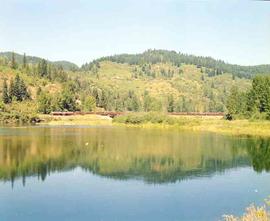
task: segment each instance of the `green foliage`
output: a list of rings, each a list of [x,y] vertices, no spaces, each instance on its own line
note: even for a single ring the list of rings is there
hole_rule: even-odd
[[[41,92],[38,97],[38,110],[40,113],[47,114],[51,113],[52,109],[52,101],[53,99],[51,95],[45,92]]]
[[[239,117],[239,115],[244,115],[249,118],[255,119],[256,118],[266,118],[270,119],[270,76],[256,76],[252,82],[252,87],[247,93],[239,92],[237,88],[233,87],[227,101],[227,107],[229,116],[233,118]]]
[[[174,112],[174,106],[175,108],[174,103],[174,99],[172,95],[169,95],[168,98],[168,102],[167,111],[170,112]]]
[[[232,87],[230,94],[227,100],[227,109],[230,116],[234,116],[238,115],[245,114],[246,108],[246,97],[245,93],[243,93],[239,92],[238,88],[234,86],[235,87]]]
[[[136,112],[140,110],[141,109],[141,105],[139,100],[135,93],[133,92],[135,91],[129,91],[128,94],[128,96],[126,100],[127,110],[130,111],[134,111]]]
[[[27,61],[26,54],[24,52],[23,59],[23,68],[26,68],[27,66]]]
[[[6,78],[11,80],[8,86],[8,96],[11,101],[26,101],[32,93],[33,103],[38,102],[40,113],[49,113],[53,111],[83,111],[94,110],[97,106],[98,110],[111,111],[127,111],[138,112],[142,111],[149,112],[153,111],[162,112],[209,112],[224,111],[228,93],[232,85],[239,87],[239,91],[247,89],[251,83],[249,79],[239,79],[239,69],[233,69],[232,73],[227,73],[233,66],[208,58],[191,56],[169,51],[157,50],[150,50],[142,54],[134,55],[120,55],[102,58],[82,66],[80,71],[66,71],[64,67],[44,59],[12,53],[0,53],[0,67]],[[269,105],[264,98],[249,99],[258,92],[250,92],[252,96],[244,96],[247,108],[252,108],[259,111],[258,104],[265,112]],[[19,67],[15,71],[9,67],[13,56]],[[236,111],[228,108],[235,115],[240,115],[241,111],[238,106]],[[257,68],[255,72],[251,67],[252,75],[264,69]],[[256,111],[247,111],[250,115],[255,116]],[[231,97],[227,103],[234,103]],[[231,76],[236,76],[234,82]],[[241,94],[237,96],[242,98]],[[251,103],[256,100],[255,104]]]
[[[114,117],[113,122],[117,123],[132,124],[141,124],[150,123],[155,124],[174,125],[183,125],[188,122],[187,121],[174,117],[169,116],[165,114],[157,112],[152,112],[148,113],[139,113],[135,114],[135,113]]]
[[[3,123],[11,124],[24,123],[35,123],[39,121],[39,119],[36,114],[37,113],[36,106],[36,105],[28,101],[18,102],[14,101],[12,104],[6,105],[4,107],[4,112],[0,112],[0,122]]]
[[[30,99],[30,95],[27,89],[27,87],[25,83],[21,77],[17,74],[14,82],[13,79],[11,79],[9,88],[8,90],[8,85],[6,79],[3,81],[2,98],[3,102],[6,104],[7,104],[13,101],[18,101],[20,102],[24,100]]]
[[[30,95],[27,90],[27,88],[23,80],[23,78],[22,80],[18,74],[17,74],[15,78],[14,84],[13,85],[13,81],[10,86],[10,95],[13,99],[13,97],[18,101],[22,101],[28,99],[30,99]]]
[[[91,111],[95,110],[96,106],[96,101],[94,97],[92,96],[87,96],[83,98],[82,101],[82,110],[85,111]]]
[[[11,52],[0,52],[0,58],[3,58],[8,61],[16,63],[15,68],[16,68],[20,65],[22,65],[23,68],[25,68],[25,64],[36,65],[41,62],[42,58],[33,56],[27,56],[24,54],[22,55],[17,53]],[[66,61],[57,61],[53,62],[49,61],[49,65],[50,64],[58,68],[62,67],[61,68],[66,71],[74,71],[78,70],[78,66],[76,64]],[[12,65],[11,66],[12,68]]]
[[[16,69],[17,67],[17,65],[14,52],[12,52],[11,63],[11,67],[12,69]]]
[[[73,92],[67,89],[69,88],[65,88],[60,97],[59,102],[60,100],[59,106],[62,111],[75,111],[77,110],[76,105],[76,99],[73,93],[71,93]]]
[[[8,92],[8,87],[6,79],[5,79],[3,83],[2,98],[4,104],[6,104],[10,102],[10,98]]]
[[[49,77],[48,69],[48,65],[46,60],[44,59],[42,59],[38,64],[38,72],[39,76],[44,77]]]
[[[255,75],[258,74],[270,73],[270,65],[245,66],[235,65],[229,64],[224,62],[220,60],[216,60],[210,57],[206,57],[190,55],[174,52],[176,51],[158,50],[148,50],[141,54],[123,54],[106,57],[104,57],[95,61],[96,62],[107,60],[120,63],[127,63],[131,65],[137,65],[147,63],[153,64],[160,63],[168,62],[172,63],[177,66],[179,66],[184,63],[185,64],[190,64],[197,65],[198,68],[203,67],[210,69],[213,69],[208,72],[209,76],[215,76],[220,75],[223,73],[231,73],[239,77],[250,78]]]
[[[161,111],[162,107],[162,105],[160,101],[155,98],[150,96],[148,92],[145,92],[143,99],[144,101],[144,111],[148,112],[151,111]]]
[[[4,112],[6,108],[5,109],[5,105],[1,100],[0,103],[0,112]]]

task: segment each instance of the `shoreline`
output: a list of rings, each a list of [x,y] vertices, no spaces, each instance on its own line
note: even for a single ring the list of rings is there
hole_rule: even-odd
[[[250,121],[252,120],[238,120],[230,121],[226,120],[221,117],[205,116],[176,116],[172,117],[175,118],[181,122],[181,124],[157,123],[146,122],[137,124],[116,122],[112,118],[98,115],[89,115],[63,116],[40,115],[41,122],[36,125],[61,126],[80,126],[112,126],[131,127],[149,129],[176,129],[188,131],[205,132],[209,132],[223,134],[227,135],[242,136],[251,136],[270,137],[270,121],[262,120]]]

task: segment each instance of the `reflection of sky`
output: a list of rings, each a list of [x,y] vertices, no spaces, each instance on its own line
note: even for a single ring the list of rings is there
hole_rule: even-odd
[[[30,221],[65,220],[75,220],[79,221],[88,220],[117,220],[121,221],[128,220],[154,221],[165,220],[215,220],[225,213],[232,213],[237,214],[242,213],[245,207],[252,203],[262,203],[264,198],[270,194],[269,188],[270,184],[269,174],[265,173],[259,174],[248,168],[229,170],[228,172],[210,177],[200,177],[171,184],[164,184],[160,185],[154,184],[149,185],[137,180],[120,181],[92,175],[78,168],[72,171],[52,174],[43,182],[38,182],[36,178],[28,178],[25,188],[19,180],[15,182],[13,190],[9,183],[0,182],[0,208],[1,220],[10,221],[8,220],[17,221],[25,220]]]
[[[53,60],[59,60],[66,59],[81,64],[97,57],[119,53],[128,53],[141,52],[149,48],[155,48],[170,49],[198,55],[206,55],[222,59],[232,63],[249,64],[270,63],[270,47],[269,43],[270,35],[270,11],[268,2],[258,1],[188,1],[166,0],[152,0],[140,1],[126,0],[104,1],[93,0],[89,1],[83,0],[70,0],[60,1],[48,0],[44,1],[40,0],[14,0],[0,1],[0,51],[12,50],[31,55],[41,56]]]

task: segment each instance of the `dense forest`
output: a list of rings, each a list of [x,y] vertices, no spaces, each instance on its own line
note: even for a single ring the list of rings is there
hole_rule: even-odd
[[[53,62],[41,58],[17,54],[12,52],[0,53],[0,77],[2,100],[0,107],[3,118],[13,117],[17,120],[24,112],[31,113],[41,113],[48,114],[54,111],[91,111],[95,110],[147,112],[151,111],[164,112],[226,112],[228,119],[240,117],[263,116],[267,118],[270,107],[269,86],[269,78],[265,75],[270,72],[270,65],[248,66],[233,65],[208,57],[200,57],[178,53],[173,51],[157,50],[149,50],[141,54],[131,55],[126,54],[104,57],[78,67],[74,64],[65,61]]]

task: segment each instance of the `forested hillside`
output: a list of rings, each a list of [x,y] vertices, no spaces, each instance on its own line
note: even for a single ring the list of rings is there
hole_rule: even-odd
[[[0,56],[2,60],[2,62],[6,61],[7,63],[12,60],[12,56],[14,56],[15,60],[16,60],[17,64],[22,65],[27,59],[27,63],[30,64],[34,65],[39,63],[43,58],[38,57],[34,56],[21,55],[21,54],[10,52],[0,52]],[[77,70],[79,67],[75,64],[71,62],[67,61],[47,61],[59,67],[61,67],[65,70]]]
[[[6,112],[13,110],[16,105],[21,107],[25,104],[32,108],[34,112],[47,113],[54,111],[89,111],[96,110],[129,111],[196,112],[227,112],[226,104],[232,88],[236,88],[240,91],[246,92],[252,87],[250,78],[258,74],[265,74],[270,73],[270,65],[265,65],[249,67],[228,64],[211,58],[199,57],[161,50],[148,50],[142,54],[134,55],[119,55],[101,58],[84,65],[80,69],[67,62],[50,62],[44,59],[28,56],[23,56],[13,53],[9,54],[5,53],[0,54],[0,81],[2,98]],[[65,63],[72,66],[63,68]]]
[[[217,60],[210,57],[206,57],[190,55],[181,53],[178,53],[174,51],[162,50],[148,50],[141,54],[123,54],[112,56],[104,57],[95,61],[110,61],[120,63],[126,63],[132,65],[141,65],[147,63],[151,64],[162,63],[171,63],[175,66],[180,66],[183,64],[190,64],[195,65],[198,67],[202,67],[209,68],[206,70],[209,75],[219,75],[223,73],[230,73],[236,76],[244,78],[251,78],[257,74],[270,74],[270,65],[245,66],[235,65],[226,63],[221,60]],[[83,65],[82,69],[88,69],[92,67],[93,63]]]

